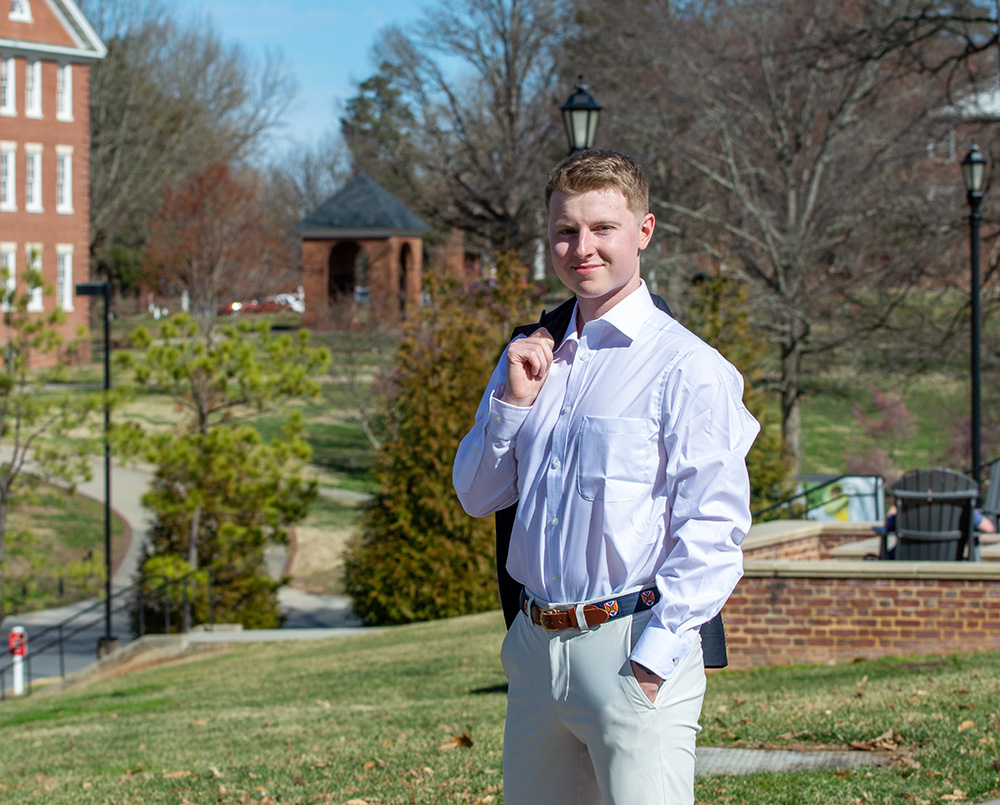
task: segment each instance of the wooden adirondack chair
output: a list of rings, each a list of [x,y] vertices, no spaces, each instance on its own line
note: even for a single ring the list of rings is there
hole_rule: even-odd
[[[935,467],[911,471],[903,476],[892,489],[897,508],[896,523],[897,545],[894,558],[903,560],[950,561],[977,557],[972,513],[979,491],[976,482],[966,475],[946,468]]]

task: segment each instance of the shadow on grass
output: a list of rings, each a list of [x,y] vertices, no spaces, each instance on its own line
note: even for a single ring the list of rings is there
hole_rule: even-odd
[[[493,685],[470,690],[470,694],[475,695],[484,695],[499,694],[501,693],[505,695],[508,693],[508,684],[506,683]]]

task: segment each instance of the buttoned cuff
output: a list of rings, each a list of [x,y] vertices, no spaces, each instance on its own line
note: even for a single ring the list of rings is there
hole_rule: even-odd
[[[644,629],[635,647],[630,655],[630,659],[643,666],[665,680],[669,680],[684,660],[690,653],[699,636],[696,629],[678,635],[660,626],[655,619],[651,619]]]
[[[530,407],[520,407],[506,403],[499,399],[505,389],[504,384],[501,383],[495,391],[489,402],[489,408],[486,426],[487,433],[494,438],[503,441],[510,441],[515,437],[531,409]]]

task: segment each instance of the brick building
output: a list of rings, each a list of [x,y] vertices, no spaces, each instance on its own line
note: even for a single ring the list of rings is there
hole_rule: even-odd
[[[71,338],[87,320],[87,299],[74,297],[74,284],[89,277],[89,71],[92,63],[107,53],[104,45],[73,0],[0,0],[0,266],[7,268],[9,281],[17,284],[28,266],[35,265],[53,292],[32,298],[28,310],[51,312],[57,305],[66,312],[65,335]]]

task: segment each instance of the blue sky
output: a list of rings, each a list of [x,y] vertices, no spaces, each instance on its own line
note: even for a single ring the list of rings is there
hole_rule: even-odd
[[[287,143],[290,139],[303,143],[312,143],[322,134],[336,127],[343,103],[354,94],[356,83],[375,72],[370,51],[380,29],[391,24],[405,25],[419,17],[424,4],[412,0],[262,0],[176,0],[188,13],[209,17],[225,42],[240,44],[251,56],[260,57],[268,50],[279,51],[298,84],[298,93],[286,114],[280,140]]]

